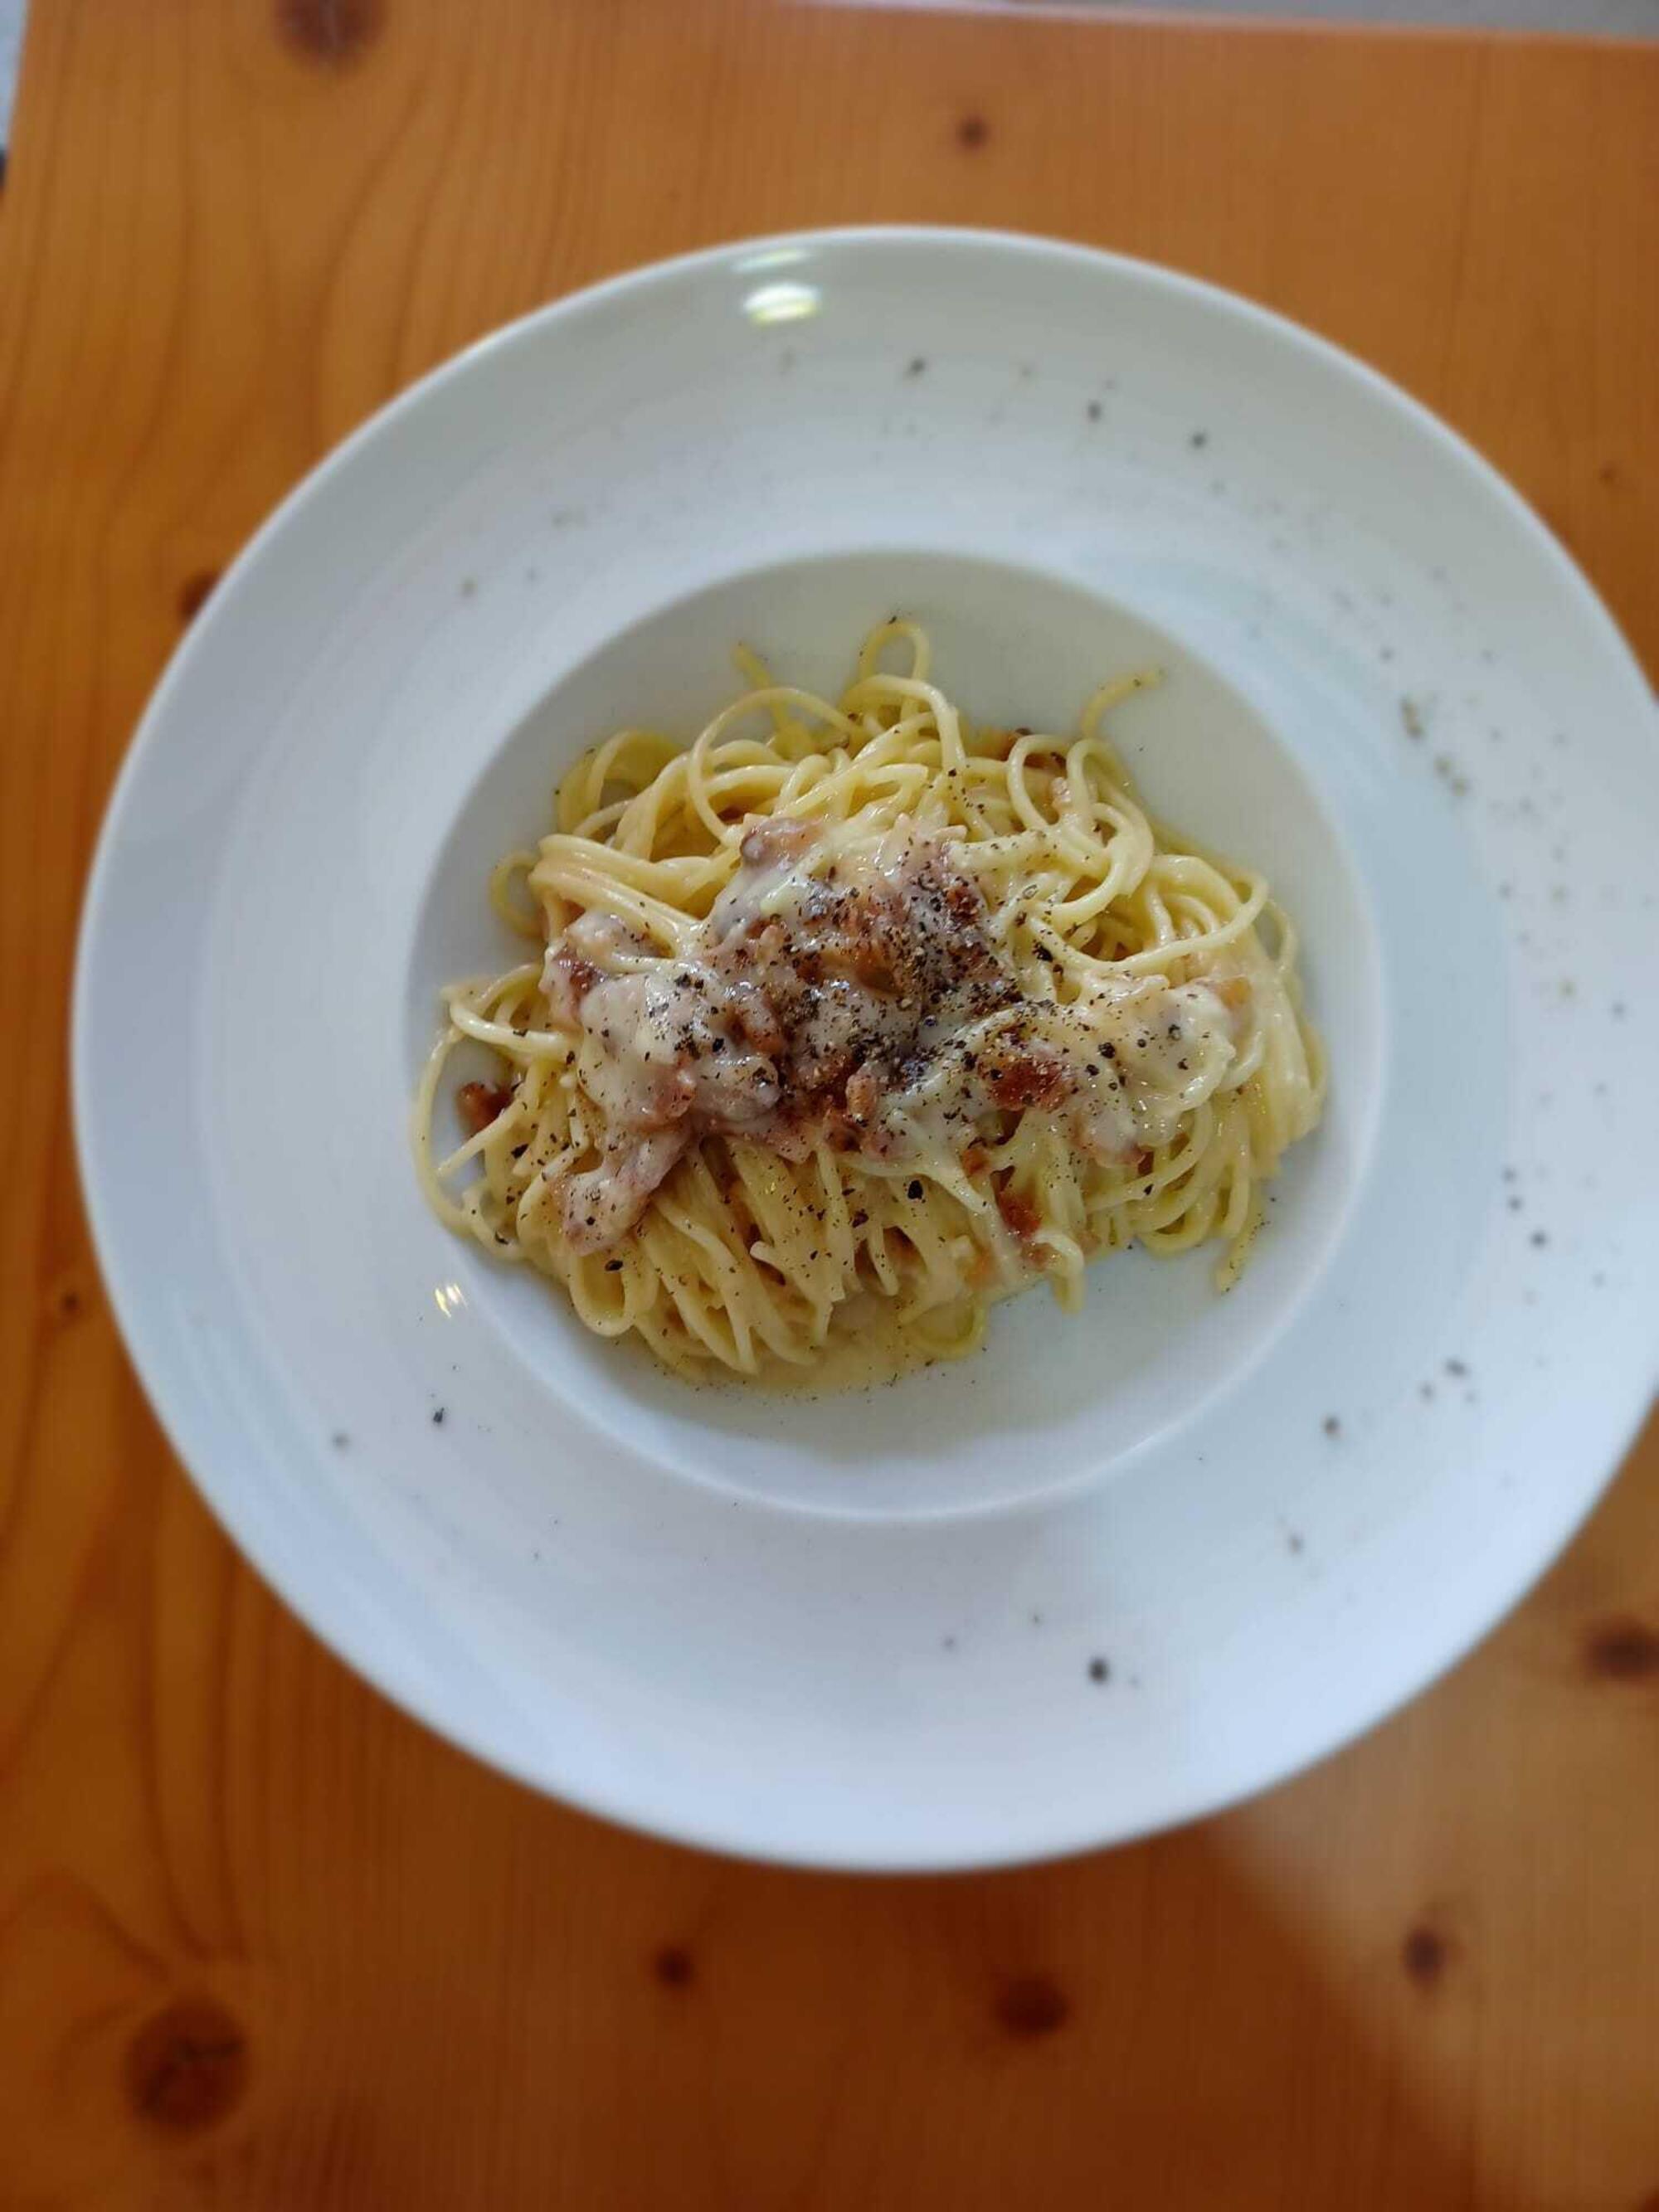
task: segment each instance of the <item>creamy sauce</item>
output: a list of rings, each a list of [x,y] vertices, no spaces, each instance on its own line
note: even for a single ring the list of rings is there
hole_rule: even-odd
[[[555,1022],[577,1033],[576,1077],[599,1123],[599,1165],[568,1179],[562,1194],[562,1230],[575,1251],[603,1250],[625,1234],[690,1145],[702,1133],[741,1136],[799,1159],[817,1142],[887,1161],[925,1163],[1003,1132],[1012,1115],[1029,1109],[1051,1115],[1089,1157],[1127,1160],[1172,1138],[1182,1118],[1220,1083],[1236,1054],[1231,1010],[1212,984],[1151,976],[1088,981],[1069,1003],[1030,995],[991,935],[985,899],[945,839],[902,824],[875,838],[837,826],[775,817],[744,837],[740,866],[684,951],[670,957],[604,914],[579,915],[549,949],[543,980]]]

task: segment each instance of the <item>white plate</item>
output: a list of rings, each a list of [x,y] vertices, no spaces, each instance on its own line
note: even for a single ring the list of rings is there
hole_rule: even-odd
[[[1659,1279],[1659,1029],[1651,1012],[1659,767],[1648,690],[1597,599],[1528,509],[1465,445],[1367,369],[1245,302],[1154,269],[1026,239],[891,230],[743,245],[640,273],[570,300],[477,347],[379,416],[289,500],[217,592],[156,696],[112,805],[85,917],[74,1032],[78,1134],[100,1252],[135,1359],[176,1446],[230,1529],[301,1616],[390,1695],[483,1758],[591,1808],[686,1839],[787,1860],[876,1868],[985,1864],[1129,1837],[1255,1790],[1354,1735],[1461,1653],[1529,1583],[1589,1507],[1650,1397]],[[1269,872],[1304,931],[1311,1005],[1332,1052],[1327,1122],[1292,1158],[1250,1272],[1227,1299],[1210,1293],[1207,1260],[1103,1263],[1078,1321],[1035,1295],[1001,1310],[984,1356],[869,1395],[794,1403],[680,1386],[576,1328],[554,1291],[450,1237],[422,1209],[405,1148],[405,1112],[444,980],[501,952],[482,895],[489,861],[542,827],[556,775],[619,720],[659,718],[688,736],[732,686],[728,647],[742,634],[794,676],[832,687],[864,626],[899,606],[929,623],[944,684],[986,718],[1066,720],[1097,679],[1158,653],[1172,681],[1121,712],[1119,733],[1158,811]]]

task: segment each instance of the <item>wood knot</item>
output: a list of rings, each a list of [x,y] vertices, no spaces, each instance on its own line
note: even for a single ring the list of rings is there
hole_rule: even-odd
[[[669,1943],[659,1948],[652,1959],[652,1972],[658,1982],[666,1987],[682,1989],[690,1986],[696,1978],[695,1962],[690,1951],[682,1945]]]
[[[195,2131],[218,2122],[238,2103],[246,2087],[248,2069],[247,2045],[240,2025],[222,2006],[209,1997],[177,1999],[141,2025],[127,2049],[125,2072],[127,2087],[134,2106],[148,2120],[170,2131]]]
[[[186,627],[191,623],[214,592],[220,580],[220,572],[213,568],[194,572],[184,580],[179,589],[176,604],[179,619]]]
[[[380,33],[384,20],[383,0],[276,0],[276,18],[279,37],[304,58],[325,67],[342,70],[356,63]]]
[[[1408,1979],[1420,1988],[1427,1990],[1437,1986],[1450,1963],[1451,1948],[1447,1938],[1431,1925],[1421,1922],[1408,1929],[1401,1943],[1401,1965]]]
[[[1042,2037],[1058,2031],[1069,2018],[1070,2006],[1063,1992],[1048,1977],[1040,1974],[1018,1976],[1004,1983],[996,1993],[994,2009],[998,2025],[1010,2036],[1021,2039]]]
[[[969,112],[960,118],[956,128],[957,143],[965,150],[977,150],[987,143],[990,136],[990,127],[985,117],[978,112]]]
[[[1589,1629],[1583,1648],[1586,1670],[1597,1678],[1626,1682],[1659,1680],[1659,1632],[1632,1616],[1599,1623]]]

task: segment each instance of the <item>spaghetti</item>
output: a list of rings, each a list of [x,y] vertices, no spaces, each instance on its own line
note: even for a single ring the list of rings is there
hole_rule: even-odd
[[[823,1380],[854,1340],[887,1372],[976,1347],[992,1302],[1046,1277],[1064,1309],[1078,1307],[1089,1260],[1133,1243],[1163,1255],[1219,1239],[1218,1286],[1235,1280],[1260,1221],[1262,1187],[1322,1109],[1322,1056],[1301,1011],[1294,931],[1259,876],[1196,850],[1149,819],[1103,728],[1109,708],[1155,678],[1139,674],[1100,690],[1071,736],[972,727],[931,680],[926,634],[897,618],[871,632],[839,702],[778,683],[751,653],[738,658],[752,686],[684,750],[657,732],[626,728],[581,759],[558,789],[555,832],[496,867],[492,901],[534,953],[499,977],[455,986],[416,1103],[416,1157],[429,1201],[451,1227],[559,1279],[584,1324],[609,1338],[634,1333],[680,1372]],[[431,1127],[452,1054],[470,1044],[494,1054],[495,1078],[460,1085],[461,1143],[437,1159]]]

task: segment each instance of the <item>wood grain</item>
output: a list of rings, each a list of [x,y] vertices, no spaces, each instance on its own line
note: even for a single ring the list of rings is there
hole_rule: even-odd
[[[1009,2205],[1616,2212],[1659,2206],[1659,1443],[1652,1431],[1589,1530],[1523,1610],[1443,1685],[1345,1757],[1227,1819],[1106,1857],[989,1879],[896,1882],[814,1879],[732,1866],[610,1832],[485,1774],[392,1711],[323,1654],[228,1549],[174,1468],[124,1363],[90,1260],[68,1144],[63,1017],[76,902],[101,800],[150,684],[216,574],[273,500],[365,411],[484,327],[626,263],[747,230],[842,220],[925,218],[1040,228],[1125,247],[1239,286],[1364,354],[1467,429],[1544,509],[1659,666],[1659,49],[1239,30],[710,0],[33,0],[10,172],[0,203],[0,1012],[6,1036],[0,1391],[0,2206],[5,2212],[501,2207],[1001,2212]]]

